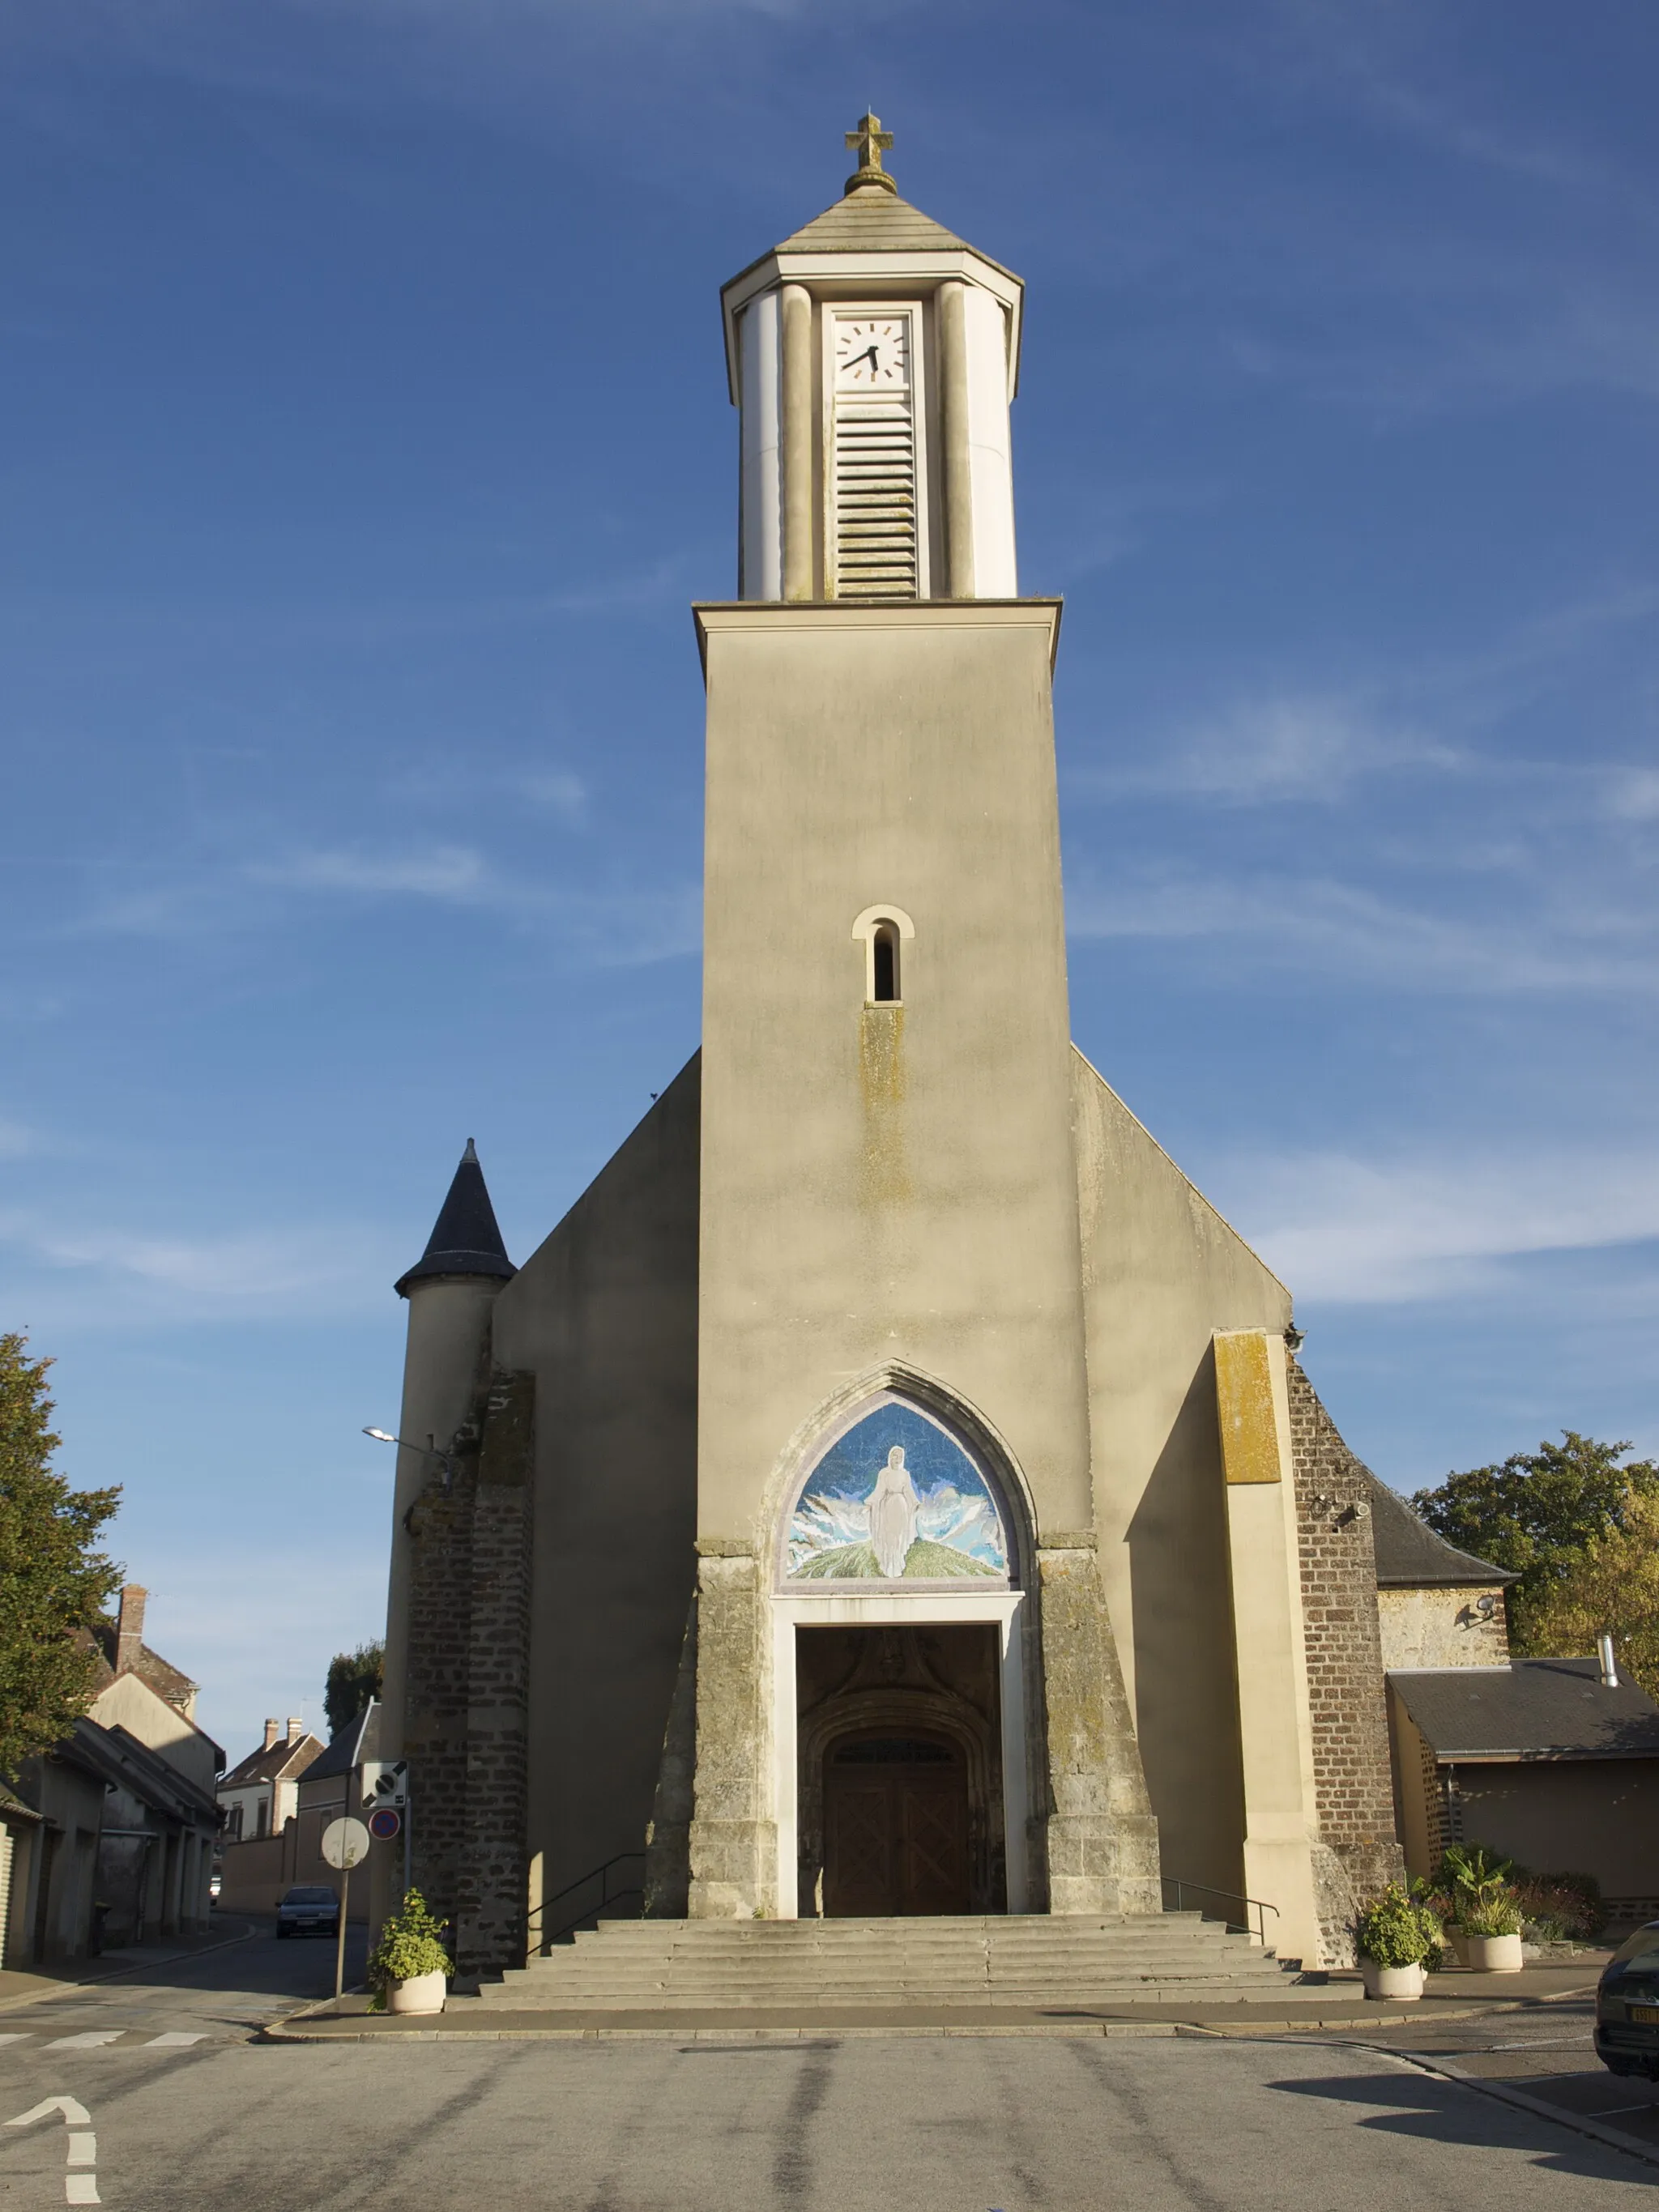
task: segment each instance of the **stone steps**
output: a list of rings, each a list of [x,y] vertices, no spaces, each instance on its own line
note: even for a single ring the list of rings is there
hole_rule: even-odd
[[[753,2009],[807,2006],[944,2008],[967,2005],[1048,2008],[1121,2004],[1203,2005],[1251,2001],[1320,2002],[1316,1989],[1301,1989],[1272,1954],[1193,1913],[1127,1917],[1018,1916],[854,1922],[605,1921],[481,1990],[484,2006],[518,2011]]]

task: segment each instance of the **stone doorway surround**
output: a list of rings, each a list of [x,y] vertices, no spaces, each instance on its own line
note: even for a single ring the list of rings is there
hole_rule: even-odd
[[[799,1893],[799,1726],[798,1714],[797,1629],[803,1626],[914,1627],[989,1623],[995,1626],[998,1638],[1003,1835],[1008,1912],[1018,1913],[1030,1910],[1027,1844],[1030,1805],[1025,1720],[1027,1694],[1022,1625],[1025,1593],[1019,1590],[933,1592],[911,1594],[780,1595],[771,1598],[772,1779],[777,1856],[775,1877],[777,1917],[800,1917]]]

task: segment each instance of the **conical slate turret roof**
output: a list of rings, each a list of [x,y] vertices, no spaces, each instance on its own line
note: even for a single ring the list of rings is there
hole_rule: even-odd
[[[438,1277],[471,1276],[511,1279],[517,1271],[507,1255],[472,1139],[469,1139],[422,1259],[395,1284],[397,1293],[406,1296],[411,1283]]]

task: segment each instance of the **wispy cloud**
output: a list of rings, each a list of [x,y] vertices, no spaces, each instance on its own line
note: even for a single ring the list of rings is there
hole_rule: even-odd
[[[1235,1164],[1223,1174],[1227,1210],[1274,1269],[1299,1295],[1339,1303],[1395,1303],[1443,1296],[1496,1282],[1505,1263],[1540,1253],[1636,1244],[1659,1238],[1659,1152],[1613,1148],[1558,1149],[1495,1157],[1489,1152],[1371,1160],[1336,1151]]]
[[[1659,917],[1619,896],[1582,890],[1518,915],[1506,909],[1488,920],[1438,914],[1333,878],[1261,874],[1231,880],[1173,866],[1138,869],[1108,883],[1084,878],[1067,895],[1067,933],[1073,939],[1121,939],[1204,945],[1212,962],[1328,974],[1431,992],[1628,992],[1649,1000],[1659,988]]]
[[[1259,805],[1295,800],[1329,804],[1343,799],[1362,779],[1413,772],[1449,772],[1466,764],[1461,751],[1403,719],[1390,718],[1359,696],[1291,693],[1244,701],[1148,743],[1135,763],[1085,771],[1073,781],[1085,791],[1170,793],[1232,805]]]
[[[343,848],[327,848],[299,853],[284,860],[252,865],[246,872],[252,881],[295,890],[337,892],[368,897],[408,896],[471,905],[498,903],[509,893],[474,848],[445,845],[425,852],[399,855]]]
[[[0,1245],[12,1253],[8,1303],[39,1324],[41,1307],[63,1305],[65,1291],[75,1317],[149,1322],[178,1319],[223,1320],[292,1313],[337,1313],[380,1308],[399,1245],[396,1238],[365,1227],[332,1222],[276,1228],[257,1227],[199,1237],[161,1237],[110,1226],[65,1227],[30,1212],[0,1213]]]

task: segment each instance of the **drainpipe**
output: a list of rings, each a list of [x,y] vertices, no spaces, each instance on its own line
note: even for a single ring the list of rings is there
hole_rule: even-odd
[[[1604,1687],[1616,1688],[1620,1686],[1615,1662],[1613,1640],[1610,1633],[1603,1632],[1598,1637],[1597,1643],[1601,1682]]]

